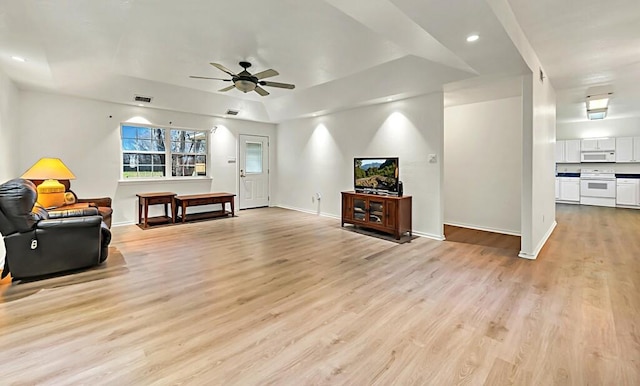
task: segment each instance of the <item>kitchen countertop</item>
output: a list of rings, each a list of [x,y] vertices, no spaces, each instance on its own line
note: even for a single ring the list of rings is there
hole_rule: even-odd
[[[617,173],[615,174],[616,178],[620,178],[635,179],[640,179],[640,174],[622,174]]]

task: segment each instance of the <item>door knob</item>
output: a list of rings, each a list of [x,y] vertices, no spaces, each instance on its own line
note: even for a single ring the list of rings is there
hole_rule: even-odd
[[[243,177],[247,177],[246,176],[243,170],[241,168],[240,173],[240,177],[245,178]]]

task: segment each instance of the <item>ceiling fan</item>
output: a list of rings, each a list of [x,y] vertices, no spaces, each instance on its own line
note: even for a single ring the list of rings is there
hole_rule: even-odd
[[[262,96],[266,96],[270,94],[260,86],[267,86],[288,89],[294,89],[295,85],[291,84],[267,81],[261,80],[263,79],[279,75],[279,73],[272,69],[265,70],[255,74],[252,74],[247,71],[247,68],[251,67],[251,63],[244,61],[238,63],[243,69],[241,73],[236,74],[222,65],[217,63],[209,63],[213,66],[228,74],[233,78],[229,79],[216,78],[197,76],[190,76],[190,78],[199,79],[221,80],[222,81],[233,82],[233,85],[223,88],[217,91],[225,92],[235,88],[245,93],[252,91],[256,92]]]

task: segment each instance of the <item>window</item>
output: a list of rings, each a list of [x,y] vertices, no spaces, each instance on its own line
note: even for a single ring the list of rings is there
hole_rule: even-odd
[[[123,161],[122,168],[122,179],[153,178],[192,176],[207,176],[207,165],[208,137],[207,132],[190,129],[180,129],[121,124],[121,132]]]
[[[256,142],[246,142],[246,173],[262,173],[262,143]]]

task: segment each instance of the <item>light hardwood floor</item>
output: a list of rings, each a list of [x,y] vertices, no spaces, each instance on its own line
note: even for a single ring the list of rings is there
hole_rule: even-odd
[[[102,385],[181,384],[212,385],[400,384],[433,385],[639,385],[640,379],[640,211],[558,205],[558,226],[536,262],[517,258],[519,238],[447,227],[448,242],[417,238],[403,245],[341,229],[337,220],[275,208],[239,212],[239,217],[143,230],[133,226],[114,228],[111,255],[106,265],[77,274],[23,284],[0,283],[0,384]]]

